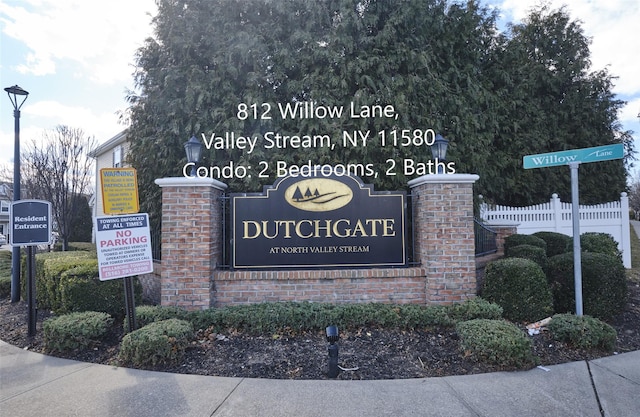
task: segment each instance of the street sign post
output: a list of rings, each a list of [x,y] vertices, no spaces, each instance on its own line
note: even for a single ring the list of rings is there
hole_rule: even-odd
[[[623,144],[613,144],[603,146],[570,150],[548,153],[523,156],[523,165],[524,169],[540,168],[566,165],[570,166],[571,178],[572,208],[573,242],[574,262],[574,277],[576,312],[577,316],[583,316],[582,283],[579,209],[578,166],[582,163],[598,162],[610,160],[621,159],[624,157],[624,148]]]
[[[13,246],[27,246],[27,293],[28,315],[28,337],[35,336],[37,315],[36,306],[35,263],[35,253],[34,246],[41,244],[51,244],[52,230],[51,202],[40,200],[20,200],[12,203],[10,213],[10,244]]]

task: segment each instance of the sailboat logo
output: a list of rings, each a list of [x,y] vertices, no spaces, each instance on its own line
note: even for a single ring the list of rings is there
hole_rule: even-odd
[[[286,189],[284,196],[285,200],[292,206],[305,211],[322,212],[334,210],[343,207],[349,203],[353,197],[353,193],[350,187],[343,183],[332,179],[322,178],[313,178],[300,181],[293,184]]]

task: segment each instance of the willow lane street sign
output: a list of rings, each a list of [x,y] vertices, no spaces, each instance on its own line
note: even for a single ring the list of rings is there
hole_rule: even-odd
[[[576,315],[583,316],[582,282],[580,232],[579,209],[579,199],[578,168],[581,163],[597,162],[624,158],[624,148],[622,144],[612,144],[603,146],[541,154],[524,156],[523,159],[523,165],[525,169],[549,167],[554,166],[566,165],[570,166],[571,182],[572,204],[573,245],[574,261],[574,283],[575,293]]]
[[[624,148],[623,144],[612,144],[603,146],[562,151],[532,155],[523,156],[523,165],[524,169],[541,168],[546,167],[566,165],[574,162],[579,163],[599,162],[609,160],[620,159],[624,157]]]

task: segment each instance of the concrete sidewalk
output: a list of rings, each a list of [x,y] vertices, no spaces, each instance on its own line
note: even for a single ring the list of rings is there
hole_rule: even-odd
[[[135,370],[67,360],[26,351],[0,341],[0,416],[54,416],[114,417],[125,416],[298,416],[480,416],[495,417],[530,416],[631,417],[640,415],[640,350],[586,362],[576,362],[524,371],[420,379],[365,381],[319,380],[279,380],[213,377]]]

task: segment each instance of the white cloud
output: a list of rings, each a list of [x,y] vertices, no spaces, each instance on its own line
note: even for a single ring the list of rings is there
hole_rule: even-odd
[[[130,79],[134,54],[137,47],[141,46],[145,38],[151,35],[150,14],[154,14],[156,9],[153,0],[122,0],[100,1],[72,0],[23,0],[19,1],[6,1],[0,4],[5,35],[23,42],[30,51],[17,68],[20,72],[35,75],[53,74],[64,60],[80,67],[76,70],[83,76],[104,84],[115,83]]]
[[[95,136],[97,143],[101,143],[114,136],[125,128],[118,123],[118,116],[113,112],[97,113],[88,107],[70,106],[54,101],[39,101],[29,105],[25,104],[22,110],[20,137],[20,146],[23,151],[32,141],[41,139],[45,131],[52,130],[58,125],[65,125],[83,130],[86,136]],[[0,165],[12,163],[14,154],[14,134],[12,130],[0,132]]]
[[[623,123],[636,123],[640,122],[640,97],[639,97],[632,100],[628,100],[626,105],[622,108],[619,114],[619,120]]]

